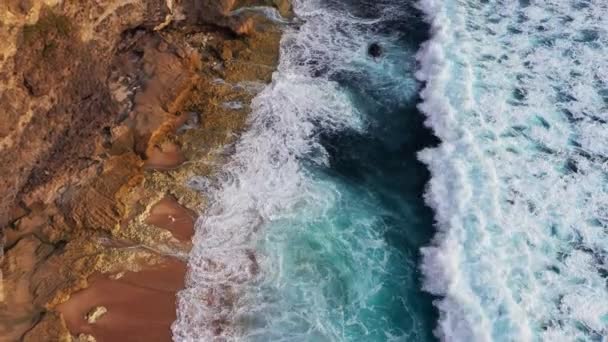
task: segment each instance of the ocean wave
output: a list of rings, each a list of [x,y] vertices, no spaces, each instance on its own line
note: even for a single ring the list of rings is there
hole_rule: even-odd
[[[316,137],[319,129],[332,130],[361,128],[361,121],[357,112],[350,104],[348,97],[336,89],[337,84],[323,77],[312,77],[314,65],[307,62],[320,57],[296,55],[297,46],[303,44],[300,35],[314,33],[287,29],[282,40],[281,62],[271,84],[259,93],[251,104],[252,112],[249,119],[249,128],[236,144],[234,154],[214,181],[219,187],[205,187],[211,205],[197,224],[194,246],[190,256],[187,288],[178,294],[178,318],[173,327],[174,339],[182,341],[197,341],[221,338],[236,339],[239,327],[235,324],[245,286],[256,279],[258,264],[255,253],[259,230],[262,225],[292,212],[301,202],[304,195],[312,192],[311,183],[299,160],[306,156],[318,163],[326,163],[326,153]],[[320,65],[330,63],[328,59],[315,62]]]
[[[445,341],[473,341],[600,340],[608,334],[608,292],[606,288],[608,260],[607,180],[606,120],[608,116],[608,70],[606,33],[608,9],[604,1],[552,1],[486,2],[421,0],[419,5],[430,25],[432,38],[422,46],[417,56],[420,66],[417,77],[426,83],[419,108],[427,115],[426,123],[443,142],[438,147],[421,151],[419,157],[433,173],[424,199],[436,212],[437,235],[431,245],[422,249],[426,290],[441,297],[436,303],[441,315],[435,334]]]
[[[381,18],[356,16],[333,8],[327,3],[310,0],[294,0],[294,10],[303,23],[299,28],[287,27],[282,39],[280,62],[271,84],[264,88],[252,102],[248,128],[236,144],[230,160],[214,180],[202,179],[194,181],[209,198],[210,206],[199,220],[190,257],[186,288],[178,294],[178,317],[173,326],[174,339],[180,341],[241,340],[279,341],[314,340],[348,340],[348,330],[400,341],[409,333],[400,327],[381,327],[387,317],[375,312],[383,309],[365,303],[382,289],[379,277],[388,277],[387,259],[398,257],[383,240],[382,231],[370,228],[383,225],[378,216],[381,209],[360,189],[352,189],[315,171],[329,167],[329,155],[321,141],[322,136],[345,131],[363,133],[368,122],[354,102],[352,96],[338,81],[341,77],[362,78],[392,102],[415,98],[416,82],[407,71],[413,64],[413,52],[396,48],[397,41],[381,36],[374,30]],[[387,55],[401,63],[373,62],[367,55],[368,44],[382,39]],[[384,15],[396,16],[394,11]]]

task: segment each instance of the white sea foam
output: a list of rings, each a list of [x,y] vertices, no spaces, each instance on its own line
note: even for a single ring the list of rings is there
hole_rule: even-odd
[[[260,239],[265,238],[260,232],[269,224],[295,215],[304,207],[317,210],[316,215],[323,216],[323,212],[331,209],[340,194],[308,173],[302,164],[302,160],[322,164],[327,163],[327,155],[318,140],[318,132],[344,129],[361,130],[365,125],[350,99],[329,76],[340,67],[351,65],[355,59],[365,60],[368,40],[360,30],[348,30],[356,26],[365,28],[366,23],[355,18],[332,16],[318,11],[319,5],[315,1],[301,0],[294,3],[296,13],[306,21],[298,30],[287,29],[282,39],[279,69],[273,76],[272,83],[260,92],[252,102],[248,129],[237,143],[231,160],[224,166],[215,181],[198,180],[209,199],[210,206],[197,224],[193,250],[190,255],[187,288],[178,294],[178,317],[173,326],[174,339],[180,341],[237,340],[243,333],[238,323],[244,312],[253,310],[249,295],[260,295],[245,290],[260,277],[266,276],[263,266],[271,261],[259,260],[254,251]]]
[[[359,126],[357,114],[349,104],[349,100],[334,89],[335,85],[325,80],[316,80],[285,72],[275,74],[273,84],[260,93],[252,104],[251,126],[238,143],[232,160],[224,167],[218,181],[222,187],[208,191],[210,207],[198,223],[189,265],[187,288],[179,294],[178,319],[174,325],[174,336],[176,340],[185,341],[211,340],[215,335],[230,337],[235,333],[230,329],[218,334],[215,326],[223,325],[234,318],[236,303],[228,302],[231,297],[236,300],[246,282],[255,278],[257,263],[252,253],[256,243],[256,231],[266,222],[278,219],[283,212],[289,212],[305,194],[314,191],[298,160],[306,154],[317,153],[317,162],[325,162],[323,150],[314,137],[316,125],[321,124],[327,129],[340,129],[347,125],[354,127]]]
[[[240,101],[228,101],[223,103],[222,102],[222,107],[226,109],[235,110],[239,110],[245,108],[245,105]]]
[[[242,7],[231,12],[230,15],[237,16],[247,12],[259,13],[261,14],[270,20],[282,24],[287,24],[288,22],[280,13],[277,9],[271,7],[265,6],[250,6],[246,7]]]
[[[599,340],[608,335],[608,291],[606,287],[608,264],[607,152],[608,88],[608,5],[602,0],[491,1],[421,0],[419,4],[431,26],[432,38],[420,48],[418,78],[425,82],[420,108],[427,116],[426,123],[443,142],[439,147],[422,151],[418,157],[430,167],[432,175],[425,199],[435,209],[438,232],[431,246],[422,249],[425,289],[442,297],[436,303],[441,316],[435,333],[442,339],[452,341],[553,341]]]

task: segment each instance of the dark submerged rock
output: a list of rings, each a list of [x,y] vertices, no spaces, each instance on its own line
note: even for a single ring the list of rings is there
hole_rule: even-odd
[[[375,42],[371,44],[370,44],[368,48],[368,54],[370,57],[377,58],[381,57],[383,53],[383,50],[380,44]]]

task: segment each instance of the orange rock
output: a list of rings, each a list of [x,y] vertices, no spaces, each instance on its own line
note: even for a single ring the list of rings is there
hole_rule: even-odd
[[[35,324],[37,316],[43,311],[42,307],[35,305],[34,294],[31,290],[33,286],[32,277],[42,258],[47,257],[52,250],[49,246],[43,245],[39,240],[31,236],[22,239],[12,248],[7,252],[2,263],[1,272],[3,276],[0,280],[0,323],[0,336],[9,341],[17,341],[28,330]]]
[[[2,264],[4,297],[0,305],[0,340],[6,336],[27,341],[51,340],[64,341],[67,337],[66,323],[73,335],[94,336],[99,341],[119,341],[127,335],[132,340],[170,340],[170,326],[175,314],[175,291],[183,286],[185,264],[169,260],[161,267],[153,266],[162,256],[148,251],[154,249],[184,253],[192,236],[196,214],[178,203],[194,206],[203,201],[196,192],[187,189],[183,182],[192,175],[210,173],[223,157],[214,153],[219,147],[229,145],[246,125],[246,110],[232,111],[221,106],[227,101],[249,102],[254,94],[230,85],[243,81],[268,81],[277,62],[280,30],[254,22],[258,19],[227,16],[235,7],[245,4],[270,4],[272,0],[257,1],[227,0],[216,1],[184,0],[175,3],[175,12],[185,14],[184,22],[163,28],[171,16],[165,0],[126,2],[119,0],[85,2],[60,0],[55,7],[42,9],[39,22],[24,28],[25,18],[18,5],[22,1],[31,13],[39,13],[41,2],[9,0],[12,21],[18,19],[10,33],[0,27],[0,112],[6,113],[0,129],[0,228],[10,222],[15,229],[5,231],[10,245]],[[105,306],[109,311],[90,325],[83,317],[96,306]],[[175,133],[191,117],[190,112],[198,113],[190,130]],[[169,192],[180,198],[166,197],[153,205],[147,218],[140,216],[155,200]],[[126,272],[140,258],[146,269],[140,273]],[[2,41],[17,41],[16,55],[3,48]],[[24,211],[7,212],[22,202]],[[120,270],[112,277],[101,274],[112,269]],[[191,32],[197,32],[199,44],[190,38]],[[54,311],[58,304],[65,321]],[[0,5],[0,17],[4,17],[6,8]],[[218,85],[217,78],[223,78],[227,83]],[[178,242],[160,229],[171,232]]]
[[[126,213],[126,208],[117,199],[124,186],[134,182],[133,186],[142,180],[140,175],[142,163],[140,159],[133,154],[125,154],[120,156],[110,157],[106,163],[102,172],[88,187],[73,189],[64,199],[66,203],[62,207],[64,215],[77,227],[84,229],[96,229],[110,231],[117,228],[117,226]]]
[[[144,164],[146,168],[160,170],[168,170],[176,168],[185,161],[183,154],[179,146],[172,142],[167,141],[159,145],[153,146],[152,148],[148,148],[146,154],[148,158]]]

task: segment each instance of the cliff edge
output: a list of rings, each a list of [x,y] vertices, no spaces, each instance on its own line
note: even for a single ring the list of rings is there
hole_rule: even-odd
[[[249,102],[264,83],[268,83],[277,63],[281,26],[255,11],[237,11],[246,6],[271,6],[287,18],[291,10],[288,1],[113,0],[99,1],[49,0],[8,0],[0,4],[0,134],[0,221],[2,243],[0,297],[0,341],[118,341],[125,340],[160,341],[171,340],[170,326],[175,318],[175,292],[183,287],[187,257],[197,215],[205,207],[205,200],[192,185],[194,177],[210,176],[229,154],[227,149],[246,125]]]

